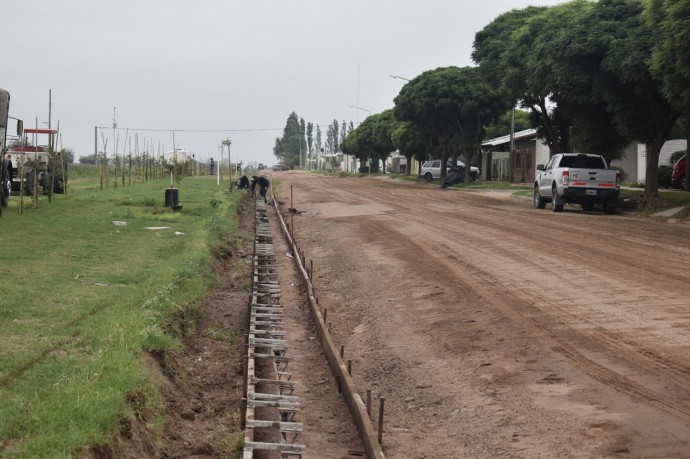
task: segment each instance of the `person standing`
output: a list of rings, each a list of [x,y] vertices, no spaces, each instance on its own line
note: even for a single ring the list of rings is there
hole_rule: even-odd
[[[260,176],[257,181],[257,182],[260,187],[260,194],[263,198],[264,196],[265,203],[267,203],[267,199],[266,197],[268,188],[270,187],[270,183],[268,179],[264,176]]]

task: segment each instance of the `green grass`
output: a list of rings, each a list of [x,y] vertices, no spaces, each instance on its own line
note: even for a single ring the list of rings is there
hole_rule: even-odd
[[[183,211],[174,213],[162,206],[167,180],[101,190],[96,178],[71,180],[68,198],[57,194],[51,203],[42,195],[35,210],[26,199],[24,213],[19,216],[16,196],[0,218],[1,233],[0,270],[3,287],[0,297],[0,333],[3,345],[0,349],[0,457],[71,457],[88,445],[107,443],[117,434],[120,420],[133,415],[140,405],[156,406],[158,394],[141,359],[142,351],[172,349],[178,345],[175,332],[183,323],[193,324],[205,295],[216,280],[208,265],[212,248],[223,238],[231,238],[237,233],[236,206],[242,193],[229,194],[209,178],[186,178],[178,184]],[[126,221],[128,226],[115,226],[112,221]],[[165,230],[148,230],[146,227],[171,227]]]

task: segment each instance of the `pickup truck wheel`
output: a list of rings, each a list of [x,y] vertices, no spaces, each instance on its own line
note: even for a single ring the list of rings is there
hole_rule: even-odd
[[[539,194],[538,187],[534,187],[534,197],[533,201],[534,203],[534,207],[538,209],[544,209],[546,206],[547,200]]]
[[[615,214],[615,206],[604,206],[604,210],[603,208],[604,214],[610,215]]]
[[[429,172],[427,172],[424,177],[427,182],[431,182],[433,179],[433,175]]]
[[[562,204],[557,204],[558,200],[558,196],[557,193],[556,188],[553,188],[552,193],[552,202],[553,212],[562,212],[563,210],[564,205]]]
[[[583,211],[592,211],[594,208],[594,203],[582,203],[581,206]]]

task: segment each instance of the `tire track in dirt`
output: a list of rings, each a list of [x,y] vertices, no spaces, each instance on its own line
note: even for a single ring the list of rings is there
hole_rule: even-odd
[[[483,297],[490,298],[492,303],[500,306],[503,311],[508,312],[526,325],[540,331],[542,336],[548,336],[552,342],[551,348],[555,351],[567,356],[588,374],[598,380],[630,395],[644,399],[669,413],[690,421],[690,407],[674,402],[679,393],[674,392],[674,397],[665,396],[647,388],[622,375],[599,364],[577,351],[570,341],[538,318],[540,314],[526,314],[523,310],[523,305],[512,304],[508,297],[496,294],[477,282],[476,275],[459,277],[462,282]],[[681,385],[690,386],[690,375],[688,369],[667,361],[649,350],[638,346],[628,347],[619,344],[619,337],[614,333],[597,333],[600,344],[621,352],[626,352],[631,360],[643,366],[654,365],[654,370],[661,372],[674,379]],[[414,246],[429,258],[434,258],[437,264],[445,266],[449,272],[458,273],[448,260],[437,256],[438,252],[425,245],[411,241]],[[378,221],[366,222],[367,232],[396,233],[395,226]]]
[[[641,397],[654,403],[668,411],[687,419],[690,414],[690,408],[674,402],[674,397],[663,396],[659,393],[634,382],[586,357],[575,349],[562,335],[553,331],[564,323],[572,324],[582,320],[579,314],[573,313],[571,309],[552,304],[559,314],[553,319],[538,319],[542,314],[524,315],[515,307],[510,307],[533,326],[545,332],[558,343],[560,351],[586,369],[588,373],[602,381],[619,388],[632,395]],[[690,368],[685,364],[671,360],[654,350],[625,338],[622,334],[598,326],[596,321],[587,320],[587,339],[596,339],[599,344],[591,347],[605,346],[618,355],[624,354],[631,363],[643,368],[648,373],[662,373],[678,384],[678,388],[687,387],[690,382]],[[648,320],[635,316],[613,313],[613,320],[634,329],[642,329],[648,324]],[[463,281],[479,292],[481,288],[473,282],[480,278],[497,280],[498,276],[480,268],[481,264],[473,263],[473,268],[477,271],[470,282],[466,277]],[[670,330],[659,335],[684,346],[688,344],[688,336],[681,330]],[[439,259],[436,254],[445,253],[439,249],[448,245],[439,243],[436,247],[430,248],[415,244],[428,258],[435,258],[437,263],[447,263],[445,258]],[[394,233],[403,222],[395,221],[391,224],[383,224],[380,218],[376,223],[370,222],[378,227],[367,231]],[[512,231],[517,227],[498,224],[494,224],[491,230],[509,231],[527,241],[531,235],[519,230]],[[486,239],[500,240],[495,234],[485,235],[479,237],[480,241],[471,241],[468,245],[478,252],[486,245]],[[453,229],[439,223],[441,218],[428,223],[429,227],[437,229],[437,234],[444,234]],[[471,239],[478,229],[490,226],[470,223],[471,229],[465,232],[464,237],[460,237],[461,241]],[[548,269],[552,274],[557,270],[551,261],[539,265],[537,269]],[[587,263],[589,258],[577,255],[571,258],[582,263]],[[560,276],[565,282],[568,278],[578,277],[566,271],[564,276],[562,272]],[[529,281],[530,275],[522,275],[518,284]],[[515,259],[532,260],[523,253]],[[595,268],[603,269],[606,263],[596,263]],[[535,300],[533,293],[528,293],[525,298]],[[593,285],[588,279],[584,279],[583,285]],[[624,268],[624,264],[614,261],[614,265]],[[611,290],[607,287],[602,289],[602,293]],[[552,321],[556,326],[545,326]],[[678,298],[677,303],[682,305],[682,299]],[[575,300],[572,296],[563,300]],[[550,237],[554,241],[561,242],[554,237]],[[399,233],[401,240],[405,235]],[[546,297],[540,301],[549,301]],[[679,392],[673,391],[675,397]],[[450,219],[445,220],[454,223]]]
[[[379,186],[380,180],[339,180],[337,187],[327,180],[307,179],[298,183],[299,192],[318,196],[313,203],[353,206],[353,217],[348,217],[347,208],[342,218],[325,217],[336,222],[347,222],[354,241],[365,241],[364,250],[397,259],[405,265],[401,270],[425,270],[414,282],[460,286],[459,291],[470,291],[517,324],[540,342],[566,358],[586,374],[621,393],[687,422],[690,414],[688,406],[688,344],[684,292],[689,279],[687,274],[674,268],[678,255],[683,253],[686,229],[624,216],[605,216],[571,211],[560,215],[533,210],[529,200],[499,200],[464,192],[442,191],[419,185]],[[447,300],[441,297],[441,302],[432,299],[428,311],[411,330],[443,325],[433,317],[448,317]],[[375,203],[391,210],[358,218],[355,207]],[[444,334],[466,329],[458,320],[443,327]],[[667,236],[660,242],[659,233],[668,229]],[[664,286],[663,299],[659,294],[659,284]],[[592,258],[587,251],[594,251],[599,258]],[[549,295],[549,289],[558,292],[557,296]],[[591,291],[584,297],[579,290]],[[561,248],[567,237],[567,249]]]

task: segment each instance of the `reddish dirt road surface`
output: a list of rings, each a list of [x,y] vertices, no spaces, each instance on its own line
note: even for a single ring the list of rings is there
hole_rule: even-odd
[[[374,396],[386,396],[384,446],[387,458],[471,458],[690,457],[690,271],[683,267],[689,255],[690,225],[662,223],[631,215],[605,215],[569,207],[562,214],[533,209],[529,198],[517,198],[508,194],[452,190],[383,178],[337,178],[294,172],[273,173],[273,189],[288,208],[293,185],[295,237],[306,258],[314,263],[316,295],[322,308],[327,308],[336,343],[344,345],[360,394],[370,387]]]

